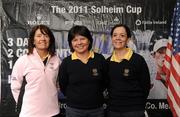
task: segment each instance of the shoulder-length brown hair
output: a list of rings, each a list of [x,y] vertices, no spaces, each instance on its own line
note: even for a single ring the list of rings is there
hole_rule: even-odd
[[[40,29],[41,33],[43,34],[47,34],[49,36],[50,40],[50,44],[48,50],[50,55],[53,56],[55,53],[55,38],[52,32],[47,26],[43,25],[36,25],[38,26],[34,26],[31,31],[29,36],[28,45],[28,54],[27,52],[28,55],[33,53],[33,48],[35,47],[34,42],[34,37],[37,30]]]

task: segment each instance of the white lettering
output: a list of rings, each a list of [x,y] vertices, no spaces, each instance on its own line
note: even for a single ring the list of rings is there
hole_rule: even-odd
[[[51,5],[52,9],[52,12],[55,13],[66,13],[66,9],[64,7],[52,6]]]
[[[23,38],[25,39],[21,38],[17,38],[17,40],[16,45],[19,46],[23,46],[23,47],[28,45],[28,38]]]
[[[129,13],[136,13],[138,15],[142,12],[142,8],[140,7],[133,7],[130,5],[129,4],[126,8],[126,12]]]
[[[111,7],[103,6],[99,7],[95,6],[91,6],[91,13],[123,13],[124,12],[124,8],[122,7],[117,7],[115,6]]]
[[[146,105],[146,109],[157,109],[156,105],[149,102],[147,102]]]
[[[27,53],[28,51],[28,49],[17,49],[16,52],[16,56],[19,57]]]
[[[169,105],[168,104],[163,102],[159,102],[159,109],[170,109]]]
[[[13,38],[8,38],[8,46],[11,46],[9,47],[13,46]]]

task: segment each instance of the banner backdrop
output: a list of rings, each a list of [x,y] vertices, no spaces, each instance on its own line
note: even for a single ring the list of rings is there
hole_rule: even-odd
[[[27,52],[28,36],[29,32],[34,25],[41,24],[48,25],[56,37],[56,49],[60,59],[62,59],[70,54],[70,51],[68,46],[67,37],[68,30],[75,25],[85,25],[92,32],[93,38],[93,51],[103,54],[106,58],[111,54],[112,50],[110,32],[111,28],[116,24],[122,23],[128,25],[132,31],[132,38],[128,45],[131,48],[136,52],[142,55],[145,59],[149,68],[151,76],[151,83],[152,87],[146,105],[146,109],[149,117],[171,117],[171,113],[166,98],[167,89],[161,80],[164,78],[163,74],[158,74],[158,62],[162,62],[162,57],[158,60],[155,54],[156,50],[162,47],[165,42],[161,42],[161,40],[166,40],[169,33],[172,14],[175,2],[175,0],[126,0],[98,0],[94,1],[90,0],[12,0],[2,0],[0,3],[0,27],[1,57],[1,76],[0,80],[1,96],[0,100],[1,104],[0,113],[2,117],[6,116],[11,117],[15,116],[15,103],[10,90],[10,77],[13,65],[18,58]],[[63,113],[66,106],[64,96],[59,92],[60,106],[63,115]],[[158,80],[157,76],[161,76]]]

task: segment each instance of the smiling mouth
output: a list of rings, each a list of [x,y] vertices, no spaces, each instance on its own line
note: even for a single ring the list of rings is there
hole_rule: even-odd
[[[42,44],[46,45],[47,43],[42,42],[38,44]]]
[[[84,48],[84,45],[79,45],[77,46],[75,47],[77,48]]]
[[[122,44],[124,42],[118,42],[120,41],[114,43],[118,44]]]

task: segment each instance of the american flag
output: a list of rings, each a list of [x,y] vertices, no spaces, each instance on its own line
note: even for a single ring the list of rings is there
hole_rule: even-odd
[[[163,69],[167,75],[167,79],[168,92],[167,99],[174,117],[180,117],[180,0],[177,0],[176,7],[174,8],[174,12],[171,25],[171,30],[169,38],[169,42],[167,45],[167,47]]]

